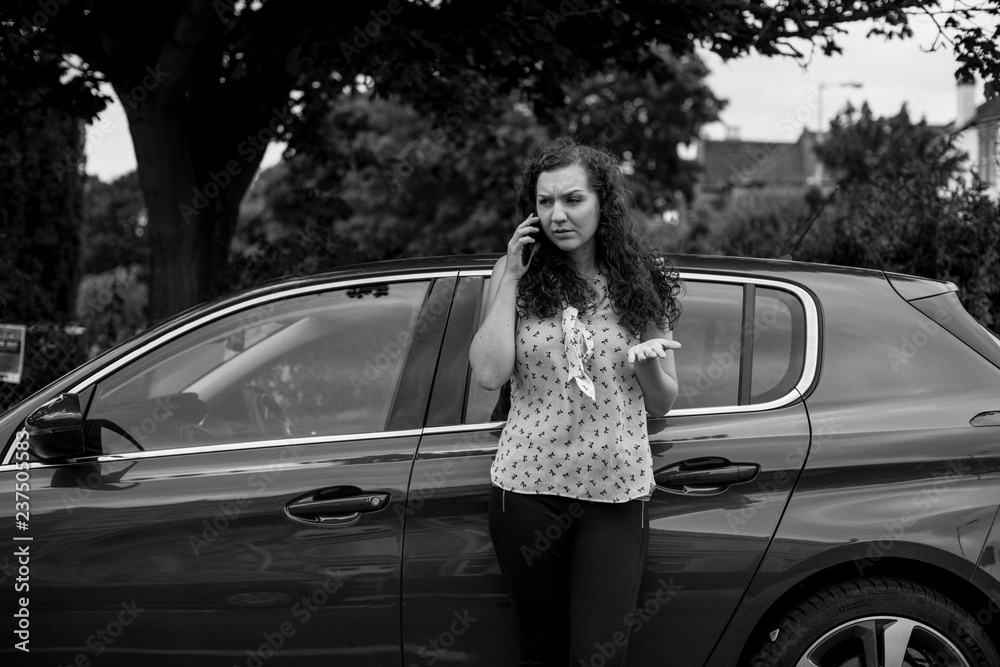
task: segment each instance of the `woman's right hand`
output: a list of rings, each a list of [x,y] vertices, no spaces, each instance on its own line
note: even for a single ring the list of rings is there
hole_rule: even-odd
[[[533,235],[541,231],[538,225],[539,218],[533,214],[527,217],[523,222],[518,225],[508,244],[505,270],[518,279],[525,273],[538,249],[532,248],[527,263],[523,262],[523,250],[537,243]]]

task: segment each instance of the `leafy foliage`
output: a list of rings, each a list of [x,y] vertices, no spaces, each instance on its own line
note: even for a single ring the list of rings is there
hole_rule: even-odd
[[[0,267],[0,310],[6,322],[65,322],[72,316],[77,274],[83,179],[84,129],[71,104],[51,91],[58,90],[59,69],[50,62],[14,63],[0,59],[0,142]]]
[[[569,93],[567,105],[555,114],[555,121],[548,126],[553,136],[565,132],[576,135],[580,140],[607,146],[627,159],[633,173],[632,183],[641,210],[659,213],[673,209],[684,199],[690,199],[697,174],[691,163],[678,157],[677,145],[693,143],[704,124],[715,121],[724,104],[714,96],[705,83],[708,70],[695,55],[674,55],[668,48],[660,46],[652,50],[665,64],[654,72],[638,75],[625,71],[613,70],[587,78]]]
[[[490,97],[484,117],[468,118],[447,133],[435,131],[432,120],[400,102],[360,94],[342,100],[330,114],[322,136],[311,149],[264,173],[248,199],[236,237],[233,286],[248,284],[267,277],[332,268],[347,263],[402,257],[496,251],[504,246],[512,226],[514,183],[522,157],[545,135],[529,115]]]
[[[78,324],[86,330],[89,356],[93,356],[130,338],[146,328],[145,310],[148,299],[148,287],[138,278],[142,269],[138,264],[113,267],[99,273],[85,275],[81,281],[77,296],[76,311]]]
[[[570,131],[583,141],[607,145],[626,159],[640,207],[653,221],[690,187],[695,172],[678,158],[676,144],[694,141],[702,124],[715,119],[720,104],[704,84],[705,68],[695,57],[669,58],[666,79],[659,84],[652,74],[641,77],[613,70],[588,79],[549,123],[543,124],[516,95],[497,96],[472,88],[462,114],[454,115],[447,129],[435,126],[435,118],[395,99],[388,100],[361,93],[343,99],[316,129],[314,142],[279,168],[266,173],[252,191],[237,236],[234,285],[250,284],[267,276],[329,268],[350,261],[367,261],[406,256],[500,251],[505,247],[514,224],[514,191],[522,160],[548,137]]]
[[[138,3],[125,0],[70,0],[39,5],[36,0],[7,0],[0,9],[7,36],[0,44],[0,59],[30,70],[32,61],[65,73],[58,94],[74,101],[79,118],[92,118],[103,102],[99,85],[110,82],[126,108],[139,163],[139,175],[149,213],[151,316],[152,322],[225,289],[223,277],[240,201],[252,181],[268,141],[289,139],[291,154],[314,146],[323,120],[344,95],[364,88],[387,100],[394,95],[442,128],[463,120],[473,90],[488,90],[491,97],[518,96],[544,124],[553,120],[580,79],[600,74],[612,65],[642,81],[649,75],[661,83],[665,62],[650,44],[663,45],[682,58],[700,43],[727,59],[755,50],[768,55],[799,54],[803,44],[834,53],[843,23],[868,20],[882,34],[906,37],[911,13],[939,10],[939,3],[922,0],[752,0],[622,0],[487,0],[475,3],[432,0],[369,0],[362,2],[184,0]],[[969,66],[996,78],[996,52],[958,17],[942,29],[973,38],[956,41],[956,49],[969,55]],[[672,195],[651,181],[653,199]],[[991,9],[996,1],[973,4]]]
[[[866,105],[858,109],[848,107],[833,122],[825,142],[817,147],[817,155],[838,178],[837,190],[824,196],[814,190],[735,196],[717,209],[701,207],[693,216],[706,227],[702,236],[687,239],[687,250],[777,258],[794,245],[803,231],[809,230],[794,255],[798,260],[880,269],[955,282],[966,309],[981,321],[996,328],[1000,321],[1000,209],[970,172],[966,157],[955,148],[955,137],[922,121],[913,123],[904,107],[896,116],[877,119]]]
[[[147,215],[137,174],[133,171],[109,183],[104,182],[94,176],[86,179],[84,197],[85,212],[83,224],[82,269],[84,274],[96,274],[120,267],[135,265],[142,271],[147,271],[149,256],[149,246],[146,231]]]
[[[958,285],[966,308],[986,324],[1000,323],[1000,212],[979,182],[964,180],[965,156],[955,149],[953,137],[922,122],[913,123],[904,109],[892,118],[874,118],[866,105],[859,110],[848,108],[833,122],[828,141],[816,150],[823,162],[840,175],[841,186],[833,205],[820,220],[817,240],[804,258],[919,275],[952,281]]]
[[[814,190],[797,191],[765,191],[735,192],[718,203],[698,204],[692,212],[692,228],[680,247],[684,252],[770,258],[777,258],[789,252],[798,236],[798,231],[817,211],[817,194]]]

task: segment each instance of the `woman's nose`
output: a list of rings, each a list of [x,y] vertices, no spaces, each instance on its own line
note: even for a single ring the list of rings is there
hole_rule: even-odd
[[[566,219],[564,209],[560,204],[557,203],[553,205],[551,216],[552,221],[563,221]]]

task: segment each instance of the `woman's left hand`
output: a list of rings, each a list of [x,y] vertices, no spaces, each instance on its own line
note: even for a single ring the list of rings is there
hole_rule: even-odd
[[[681,345],[679,342],[662,338],[654,338],[640,343],[629,348],[628,353],[628,362],[631,364],[638,362],[642,363],[666,357],[669,350],[679,349]]]

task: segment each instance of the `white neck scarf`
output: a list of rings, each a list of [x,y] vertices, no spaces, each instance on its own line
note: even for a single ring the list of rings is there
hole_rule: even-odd
[[[569,371],[567,381],[574,380],[581,391],[596,403],[596,391],[593,381],[586,373],[584,363],[593,357],[594,346],[592,333],[578,323],[578,311],[575,307],[569,306],[563,310],[562,329],[564,334],[566,357]]]

